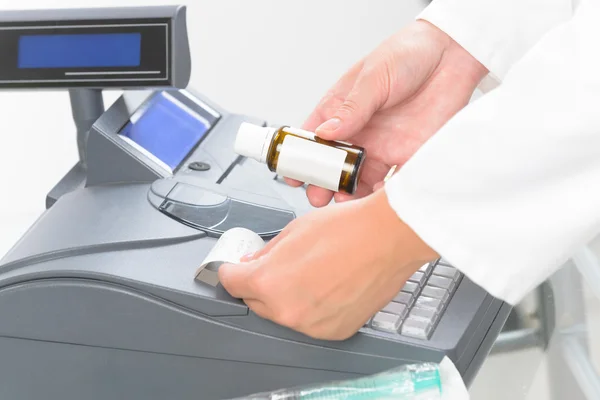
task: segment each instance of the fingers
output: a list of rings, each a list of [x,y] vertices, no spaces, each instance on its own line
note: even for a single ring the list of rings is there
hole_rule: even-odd
[[[332,116],[340,106],[346,96],[352,88],[356,79],[362,68],[362,61],[361,61],[348,70],[320,101],[318,105],[309,116],[302,126],[302,129],[314,132],[316,128]],[[300,187],[305,183],[289,178],[284,178],[285,182],[292,187]],[[316,201],[319,203],[319,196]],[[330,198],[334,195],[331,194]]]
[[[287,178],[284,177],[284,181],[290,186],[295,187],[299,187],[303,185],[304,183],[293,179]]]
[[[346,72],[321,100],[317,106],[309,116],[302,126],[303,129],[314,132],[318,127],[335,115],[343,104],[348,95],[354,87],[357,79],[363,69],[364,61],[361,60]],[[333,196],[333,192],[327,190],[309,186],[307,189],[307,195],[311,204],[316,207],[322,207],[330,203]],[[285,180],[291,187],[298,187],[303,185],[303,183],[295,180],[286,178]]]
[[[375,112],[385,104],[389,95],[390,83],[390,78],[387,65],[383,61],[375,64],[374,67],[364,66],[357,78],[353,87],[347,95],[340,107],[336,110],[333,116],[322,124],[316,130],[316,135],[324,139],[333,140],[346,140],[362,131]]]
[[[274,320],[274,316],[273,312],[268,305],[269,301],[265,301],[265,294],[261,287],[262,285],[257,281],[255,273],[259,267],[260,261],[254,261],[237,265],[229,264],[222,265],[219,269],[219,278],[222,285],[229,294],[235,298],[242,299],[247,306],[256,314],[260,317],[265,319]]]
[[[251,284],[252,280],[252,276],[259,266],[259,261],[253,261],[236,265],[234,264],[224,264],[219,267],[218,274],[220,283],[230,295],[236,298],[248,300],[249,299],[256,299],[256,292]]]
[[[334,193],[328,190],[310,185],[307,189],[307,195],[311,204],[315,207],[323,207],[329,204],[333,198],[338,203],[365,197],[373,193],[373,185],[379,181],[381,181],[389,169],[390,168],[386,164],[376,160],[367,160],[365,163],[358,187],[355,193],[351,195],[339,192],[340,193]]]
[[[265,258],[260,258],[269,253],[271,249],[287,235],[288,230],[286,230],[266,244],[267,245],[257,252],[243,257],[240,264],[225,264],[221,265],[218,271],[219,281],[226,291],[233,297],[243,300],[253,312],[263,318],[273,320],[273,313],[265,301],[265,293],[263,280],[260,276],[259,270],[265,266]]]
[[[351,68],[334,86],[322,100],[303,125],[303,129],[315,131],[317,135],[325,139],[334,140],[345,140],[358,133],[363,129],[377,110],[384,105],[388,96],[390,79],[386,63],[382,61],[374,64],[374,67],[365,67],[365,62],[361,61]],[[333,192],[310,185],[307,189],[307,196],[311,204],[315,207],[323,207],[330,203],[334,196]],[[291,187],[299,187],[304,183],[286,178],[285,180]],[[347,196],[335,194],[342,199],[348,199]],[[367,194],[368,190],[362,192],[361,197]]]
[[[343,193],[336,193],[334,196],[336,203],[340,203],[352,200],[363,198],[373,193],[372,188],[368,185],[364,183],[360,183],[357,188],[356,192],[352,195],[347,194]]]
[[[262,301],[256,300],[244,300],[245,304],[256,314],[260,317],[265,319],[269,319],[272,320],[273,318],[272,312]]]
[[[260,293],[258,293],[255,283],[257,274],[256,273],[260,268],[263,263],[262,257],[270,252],[272,248],[278,244],[288,233],[290,229],[286,229],[273,239],[272,239],[260,250],[252,254],[247,255],[240,260],[241,264],[224,264],[219,267],[218,273],[220,282],[227,292],[234,297],[246,300],[260,300]]]
[[[306,190],[306,194],[310,202],[313,207],[324,207],[330,203],[334,195],[332,191],[326,189],[311,185],[309,185]]]

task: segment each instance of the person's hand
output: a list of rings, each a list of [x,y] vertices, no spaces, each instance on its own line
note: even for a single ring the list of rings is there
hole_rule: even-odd
[[[357,192],[354,196],[335,194],[335,200],[339,202],[371,194],[375,186],[379,186],[392,165],[401,166],[438,130],[454,115],[468,103],[475,89],[488,71],[465,50],[438,28],[425,21],[416,21],[397,33],[349,70],[329,91],[304,124],[303,128],[314,132],[323,139],[347,141],[367,148],[367,157]],[[310,185],[307,189],[307,196],[313,206],[320,207],[329,204],[334,194],[330,191]],[[303,183],[287,179],[291,186],[299,186]]]
[[[222,265],[219,270],[219,279],[224,288],[234,297],[243,299],[250,309],[260,316],[314,338],[332,340],[343,340],[353,335],[371,317],[393,299],[411,275],[423,264],[434,259],[438,256],[404,224],[389,205],[385,191],[381,190],[366,198],[316,210],[292,222],[260,251],[236,265]]]

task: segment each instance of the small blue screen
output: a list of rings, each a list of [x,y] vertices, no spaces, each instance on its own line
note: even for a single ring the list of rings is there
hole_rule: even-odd
[[[86,68],[119,67],[139,67],[141,62],[141,33],[111,33],[109,34],[71,34],[49,35],[24,35],[19,38],[18,65],[19,69],[36,68]]]
[[[208,122],[171,96],[163,92],[152,99],[150,104],[139,115],[134,115],[132,119],[122,130],[120,134],[127,137],[168,165],[173,170],[178,167],[181,163],[208,131],[210,127]]]

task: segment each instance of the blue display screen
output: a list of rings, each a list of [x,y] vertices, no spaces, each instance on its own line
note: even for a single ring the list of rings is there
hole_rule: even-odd
[[[19,69],[38,68],[90,68],[123,67],[139,67],[141,62],[141,33],[108,33],[106,34],[68,34],[46,35],[24,35],[19,38],[18,53],[18,65]]]
[[[166,92],[162,92],[151,100],[150,104],[137,115],[133,116],[131,121],[123,128],[120,134],[127,137],[168,165],[172,170],[176,169],[210,129],[209,122]]]

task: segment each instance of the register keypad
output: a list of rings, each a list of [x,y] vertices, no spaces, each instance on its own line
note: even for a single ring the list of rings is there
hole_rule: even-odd
[[[423,265],[407,282],[400,293],[368,322],[367,326],[375,330],[425,340],[429,339],[441,317],[449,301],[462,279],[462,274],[443,259],[435,262]]]

